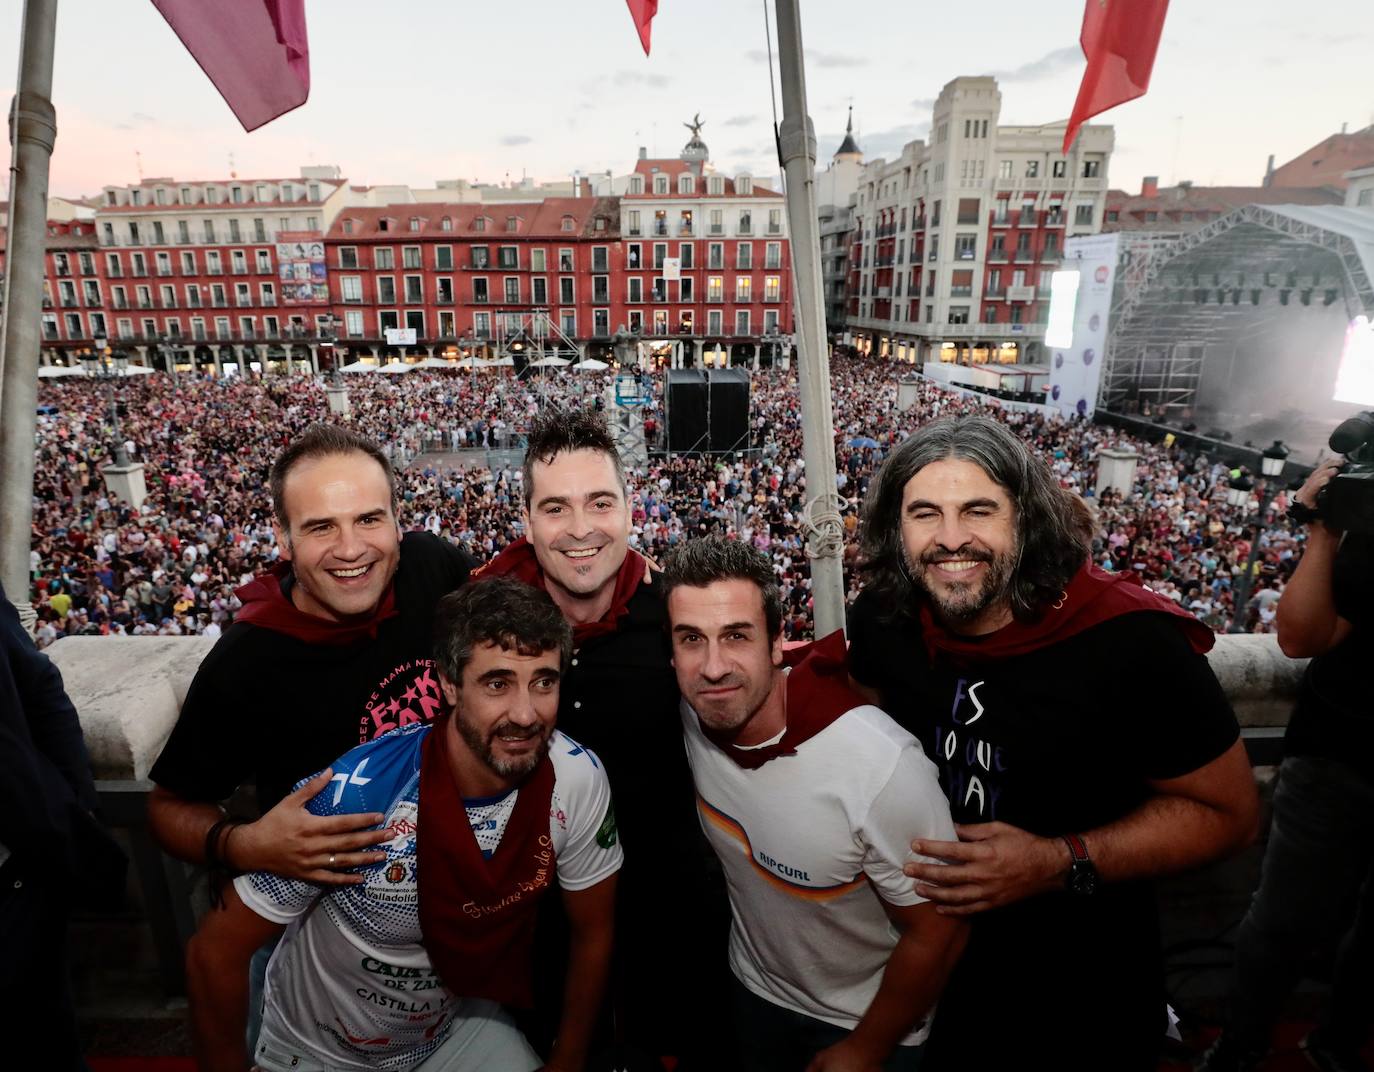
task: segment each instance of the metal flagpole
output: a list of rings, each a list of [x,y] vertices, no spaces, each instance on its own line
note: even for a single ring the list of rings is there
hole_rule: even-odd
[[[786,180],[786,201],[792,258],[806,488],[807,553],[811,561],[815,635],[819,638],[844,627],[843,530],[836,480],[830,373],[826,342],[818,228],[814,184],[817,149],[813,125],[807,111],[799,0],[775,0],[783,116],[779,130],[779,153]]]
[[[29,566],[35,449],[34,444],[46,230],[49,164],[56,136],[55,111],[51,101],[57,0],[26,0],[23,18],[18,86],[9,117],[12,153],[4,316],[0,345],[0,577],[12,602],[23,612],[29,607]]]

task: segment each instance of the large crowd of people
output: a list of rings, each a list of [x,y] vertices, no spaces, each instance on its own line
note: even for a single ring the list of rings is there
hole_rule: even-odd
[[[173,381],[158,374],[116,383],[46,381],[40,385],[32,554],[32,592],[40,645],[73,634],[217,636],[234,619],[235,590],[277,559],[266,473],[273,457],[308,424],[330,418],[322,385],[312,377]],[[1099,522],[1093,560],[1108,570],[1132,569],[1218,633],[1233,627],[1236,586],[1246,568],[1258,501],[1236,508],[1225,502],[1232,472],[1227,465],[1172,445],[1145,443],[1113,427],[1002,407],[996,400],[921,383],[914,406],[898,409],[898,365],[839,353],[831,360],[836,463],[844,526],[847,594],[852,602],[863,579],[856,568],[860,506],[871,477],[887,451],[922,424],[940,415],[982,411],[1004,421],[1049,462],[1062,485],[1083,493]],[[349,381],[352,427],[382,445],[402,469],[402,528],[425,529],[462,545],[481,561],[492,557],[522,534],[522,492],[518,450],[524,431],[541,407],[599,405],[610,387],[607,374],[567,373],[520,380],[505,370],[471,376],[417,371],[400,377],[358,376]],[[647,468],[634,472],[632,545],[658,561],[687,536],[717,533],[742,539],[771,555],[786,603],[785,632],[791,640],[810,636],[810,575],[806,551],[805,482],[796,370],[773,369],[752,377],[753,449],[735,456],[670,457],[651,449]],[[1240,626],[1247,631],[1271,631],[1278,599],[1301,551],[1295,530],[1282,520],[1287,492],[1276,495],[1260,532],[1253,591]],[[131,458],[144,464],[149,496],[137,512],[107,495],[100,471],[112,455],[111,391],[118,410],[119,433]],[[1128,445],[1140,454],[1132,491],[1093,496],[1098,451]],[[650,446],[662,424],[660,391],[647,411]],[[508,449],[503,455],[476,454],[471,448]]]

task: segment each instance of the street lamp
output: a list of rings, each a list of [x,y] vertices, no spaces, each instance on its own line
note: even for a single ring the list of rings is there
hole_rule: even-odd
[[[111,355],[105,337],[101,336],[93,339],[94,352],[82,358],[87,374],[105,384],[108,396],[110,418],[114,442],[112,454],[115,466],[128,466],[130,462],[120,427],[114,387],[115,381],[126,375],[129,359],[122,353],[116,356]]]
[[[1290,451],[1280,440],[1275,440],[1272,445],[1261,453],[1260,459],[1262,479],[1258,486],[1260,493],[1260,507],[1251,524],[1253,530],[1251,543],[1244,570],[1234,591],[1231,633],[1244,633],[1264,521],[1273,498],[1277,478],[1281,477]],[[1243,508],[1248,504],[1256,485],[1246,477],[1243,471],[1230,482],[1226,499],[1232,507]]]
[[[330,373],[330,384],[334,386],[341,386],[341,375],[339,369],[337,342],[339,326],[343,323],[338,316],[331,311],[328,315],[321,317],[322,330],[319,342],[321,349],[328,349],[332,357]]]

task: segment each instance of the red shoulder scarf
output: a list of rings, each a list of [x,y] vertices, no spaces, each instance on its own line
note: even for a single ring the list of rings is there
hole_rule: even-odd
[[[837,630],[821,640],[784,652],[784,664],[791,667],[786,683],[786,730],[776,743],[756,748],[742,748],[706,733],[720,748],[742,768],[753,770],[776,758],[794,755],[801,744],[818,734],[846,712],[867,702],[849,687],[846,657],[847,648],[844,632]]]
[[[549,814],[554,778],[552,763],[547,755],[520,787],[500,843],[490,859],[484,858],[467,818],[449,759],[447,718],[433,726],[422,745],[420,784],[420,819],[417,832],[417,869],[422,943],[444,985],[458,997],[483,998],[524,1008],[533,1007],[533,946],[538,899],[554,882],[555,858],[549,828]]]
[[[595,622],[574,625],[574,643],[579,646],[589,639],[614,632],[620,620],[628,611],[628,604],[643,579],[645,571],[645,559],[632,549],[628,549],[617,577],[611,607],[604,617]],[[520,537],[473,574],[474,578],[480,576],[509,576],[531,586],[547,590],[543,572],[538,562],[534,549],[525,537]]]
[[[1012,622],[991,634],[975,638],[966,638],[948,630],[935,618],[928,600],[921,600],[920,613],[924,642],[931,657],[940,651],[960,661],[996,660],[1026,654],[1065,640],[1107,620],[1132,613],[1155,612],[1174,616],[1196,654],[1206,654],[1216,641],[1213,632],[1191,614],[1163,596],[1148,590],[1134,572],[1109,573],[1088,563],[1073,576],[1060,600],[1050,606],[1034,622]]]
[[[243,606],[235,615],[235,620],[288,635],[309,644],[330,645],[347,645],[363,638],[375,639],[379,625],[398,614],[395,599],[395,581],[389,584],[377,608],[367,617],[357,621],[337,622],[311,615],[297,608],[281,586],[290,575],[290,563],[282,562],[234,591]]]

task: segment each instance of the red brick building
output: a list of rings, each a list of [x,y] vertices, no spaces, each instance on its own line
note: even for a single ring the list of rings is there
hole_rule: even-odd
[[[349,192],[334,168],[304,168],[300,178],[181,181],[169,178],[147,179],[134,186],[105,186],[94,217],[100,249],[97,267],[103,282],[110,339],[134,358],[162,369],[173,363],[179,371],[222,372],[228,366],[241,370],[302,371],[317,367],[319,334],[327,328],[330,314],[323,239],[328,223]]]
[[[608,348],[616,328],[626,322],[624,287],[616,285],[624,270],[615,199],[586,196],[511,203],[404,203],[377,208],[352,206],[341,209],[326,237],[330,300],[337,319],[340,363],[361,357],[456,356],[460,346],[487,354],[518,341],[524,346],[590,353]],[[416,344],[403,350],[386,343],[388,328],[414,329]]]

